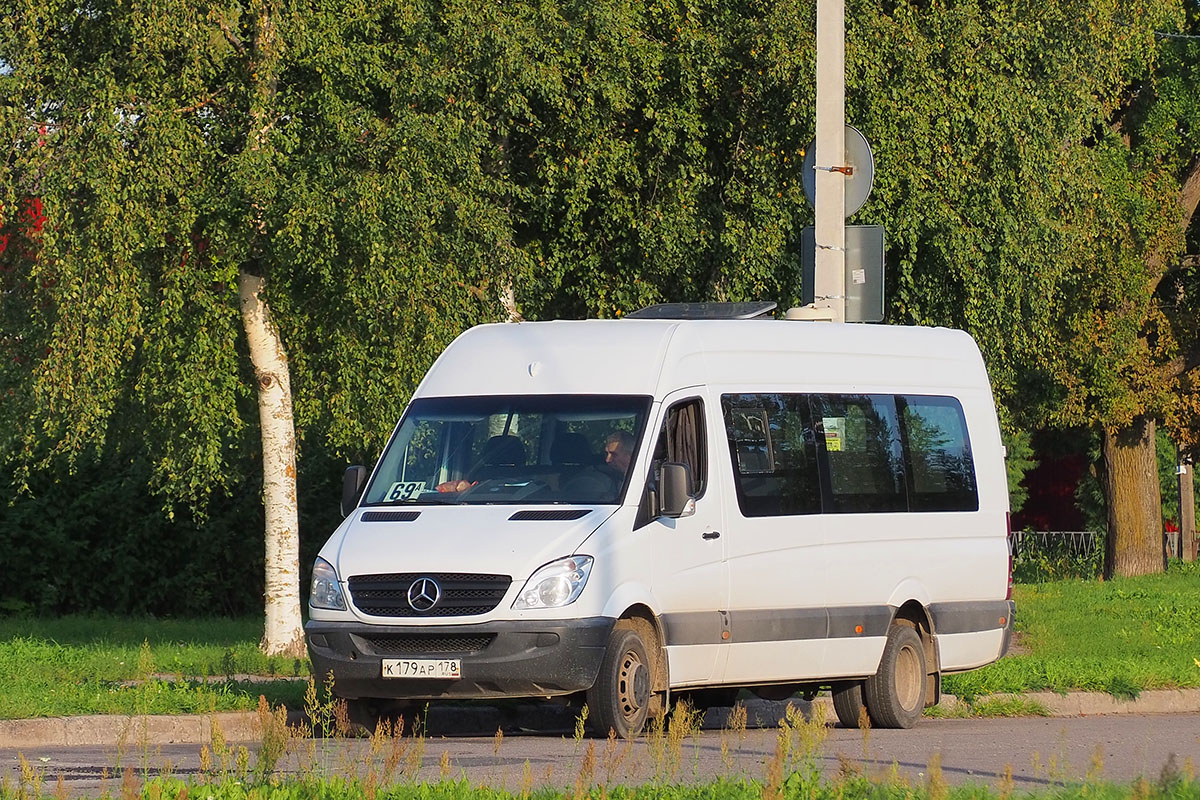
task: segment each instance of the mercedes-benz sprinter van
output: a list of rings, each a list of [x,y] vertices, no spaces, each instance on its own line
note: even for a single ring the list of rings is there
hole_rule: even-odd
[[[909,728],[939,696],[941,675],[986,665],[1005,654],[1013,622],[1007,486],[994,402],[980,352],[968,334],[956,330],[765,319],[713,319],[726,309],[716,304],[702,307],[660,307],[622,319],[481,325],[462,334],[439,357],[415,392],[373,473],[351,466],[343,493],[344,520],[324,546],[313,570],[307,636],[314,672],[350,703],[406,699],[584,696],[596,731],[634,737],[675,691],[748,688],[770,698],[829,688],[841,723]]]

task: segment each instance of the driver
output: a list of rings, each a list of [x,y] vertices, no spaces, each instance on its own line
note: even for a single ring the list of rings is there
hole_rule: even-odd
[[[633,456],[634,439],[631,433],[622,429],[611,433],[607,438],[605,446],[605,460],[607,469],[614,473],[614,479],[623,484],[624,477],[629,468]]]

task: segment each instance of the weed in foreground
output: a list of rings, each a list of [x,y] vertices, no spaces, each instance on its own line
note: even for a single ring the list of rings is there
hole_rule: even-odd
[[[670,783],[676,779],[682,764],[682,749],[685,740],[698,735],[703,717],[703,713],[696,710],[685,700],[675,704],[669,716],[654,719],[647,733],[647,745],[654,768],[654,782],[659,783]]]
[[[821,782],[820,750],[828,735],[825,706],[814,704],[810,706],[810,713],[807,719],[797,707],[789,703],[779,724],[774,755],[767,765],[766,781],[763,787],[763,800],[778,800],[783,797],[802,796],[814,796]]]
[[[22,753],[18,753],[18,764],[19,768],[16,798],[23,800],[41,797],[44,780],[44,775],[42,771],[34,767],[25,757]],[[7,775],[4,783],[7,787]]]
[[[532,767],[530,762],[527,758],[523,765],[519,796],[523,800],[528,800],[532,793],[533,789],[533,780]]]
[[[1098,781],[1102,778],[1104,767],[1104,748],[1102,744],[1097,744],[1092,754],[1090,762],[1089,768],[1086,774],[1086,782],[1093,783]]]
[[[926,791],[929,800],[947,800],[949,793],[949,787],[942,768],[940,753],[935,753],[930,759],[927,765]]]
[[[1013,775],[1013,767],[1011,763],[1005,766],[999,786],[999,793],[1001,800],[1007,800],[1012,794],[1015,787],[1015,783]]]
[[[588,707],[585,703],[581,708],[579,714],[576,716],[573,735],[576,753],[578,752],[578,748],[586,732],[586,723],[589,711]]]
[[[733,771],[740,760],[746,737],[748,712],[744,704],[739,702],[733,705],[720,734],[720,744],[723,767],[727,773]],[[731,750],[731,739],[736,739],[736,755]]]
[[[1050,756],[1047,768],[1047,774],[1050,779],[1065,786],[1069,780],[1070,764],[1067,755],[1068,751],[1067,732],[1065,728],[1058,733],[1056,751]]]
[[[605,743],[602,761],[605,767],[605,775],[602,785],[602,792],[607,792],[607,788],[613,783],[614,779],[622,775],[621,770],[634,746],[632,741],[619,739],[614,731],[610,730]]]
[[[573,800],[581,800],[589,796],[595,773],[596,763],[595,740],[589,742],[580,764],[580,768],[576,776],[574,785]]]

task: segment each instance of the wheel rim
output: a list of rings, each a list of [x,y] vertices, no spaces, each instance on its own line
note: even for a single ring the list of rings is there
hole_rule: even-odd
[[[649,671],[638,653],[628,649],[622,657],[619,671],[618,688],[618,700],[622,715],[627,720],[633,720],[647,707],[650,691]]]
[[[914,646],[906,645],[898,652],[895,664],[895,679],[896,697],[900,704],[905,710],[910,711],[917,707],[921,700],[924,677],[920,656]]]

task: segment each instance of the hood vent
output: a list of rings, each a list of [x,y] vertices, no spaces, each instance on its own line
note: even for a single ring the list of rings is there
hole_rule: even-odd
[[[420,515],[420,511],[367,511],[362,514],[361,521],[366,522],[411,522],[416,520]]]
[[[591,513],[591,509],[541,509],[537,510],[521,510],[509,517],[509,521],[571,521],[579,519]]]

